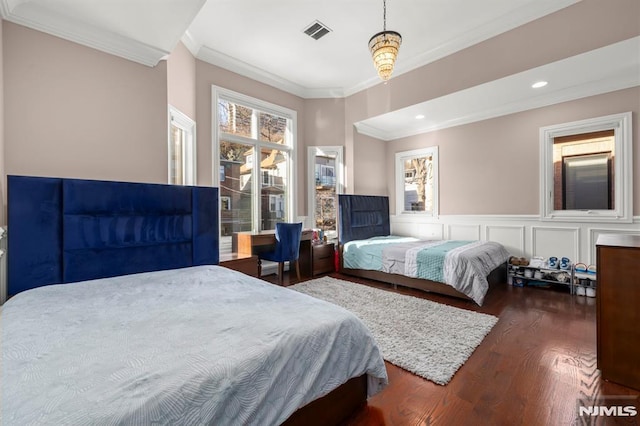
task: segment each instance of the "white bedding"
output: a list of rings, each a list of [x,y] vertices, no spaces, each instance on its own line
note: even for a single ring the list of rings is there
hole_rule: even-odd
[[[368,395],[374,394],[387,384],[386,368],[372,335],[353,314],[332,304],[217,266],[200,266],[186,269],[155,272],[39,288],[16,295],[3,306],[2,317],[2,421],[4,425],[119,424],[260,424],[279,424],[299,408],[329,392],[352,377],[368,374]]]

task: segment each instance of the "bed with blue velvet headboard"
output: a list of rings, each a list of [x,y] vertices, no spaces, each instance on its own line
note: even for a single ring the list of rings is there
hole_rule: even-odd
[[[73,282],[136,273],[218,263],[219,250],[218,223],[218,189],[210,187],[194,187],[107,181],[19,176],[8,176],[8,224],[11,236],[8,240],[8,295],[12,296],[22,291],[46,285]]]
[[[417,238],[392,235],[390,227],[389,200],[387,196],[347,195],[339,195],[339,238],[341,258],[341,269],[343,273],[432,292],[473,300],[481,306],[490,282],[504,282],[506,277],[505,263],[509,254],[499,243],[487,241],[424,241]]]
[[[337,424],[387,383],[386,371],[381,354],[367,328],[351,313],[327,303],[217,265],[219,253],[218,188],[19,176],[8,176],[8,301],[2,306],[3,390],[0,397],[4,424],[280,424],[287,420],[303,424],[321,419]]]

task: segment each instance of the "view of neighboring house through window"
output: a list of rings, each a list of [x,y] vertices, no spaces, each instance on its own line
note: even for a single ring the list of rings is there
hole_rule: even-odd
[[[438,190],[437,179],[438,153],[437,146],[410,151],[396,153],[396,214],[405,213],[418,213],[433,216],[438,216]]]
[[[327,239],[337,239],[337,224],[338,194],[343,193],[344,184],[343,155],[344,146],[312,146],[307,148],[307,165],[309,186],[308,191],[308,210],[312,215],[313,227],[322,230]]]
[[[315,189],[316,193],[315,202],[315,227],[321,229],[329,236],[334,236],[337,229],[337,183],[335,174],[336,162],[336,157],[316,155],[315,160]]]
[[[277,222],[293,221],[293,186],[290,178],[293,167],[295,112],[239,94],[213,87],[215,119],[217,130],[214,135],[214,143],[217,147],[219,161],[217,165],[219,170],[213,175],[219,177],[219,183],[221,203],[221,234],[223,238],[232,236],[234,232],[247,231],[272,230]],[[225,251],[224,240],[220,251]]]
[[[169,109],[169,131],[168,154],[168,183],[179,185],[195,185],[195,122],[185,115],[176,109],[170,106]]]

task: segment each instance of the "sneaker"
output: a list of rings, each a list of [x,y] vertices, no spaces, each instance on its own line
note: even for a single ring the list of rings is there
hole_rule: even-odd
[[[596,289],[594,288],[588,287],[590,288],[586,288],[586,296],[589,297],[596,297]]]
[[[576,290],[576,294],[579,296],[585,296],[586,294],[585,287],[579,286]]]

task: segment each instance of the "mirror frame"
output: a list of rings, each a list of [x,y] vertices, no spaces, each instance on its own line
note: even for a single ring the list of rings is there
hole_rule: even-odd
[[[633,180],[632,147],[632,112],[611,115],[539,128],[540,130],[540,220],[549,221],[602,222],[632,223],[633,216],[632,184]],[[554,186],[553,143],[557,137],[614,129],[614,172],[615,180],[614,184],[615,198],[613,209],[609,210],[554,210]]]

